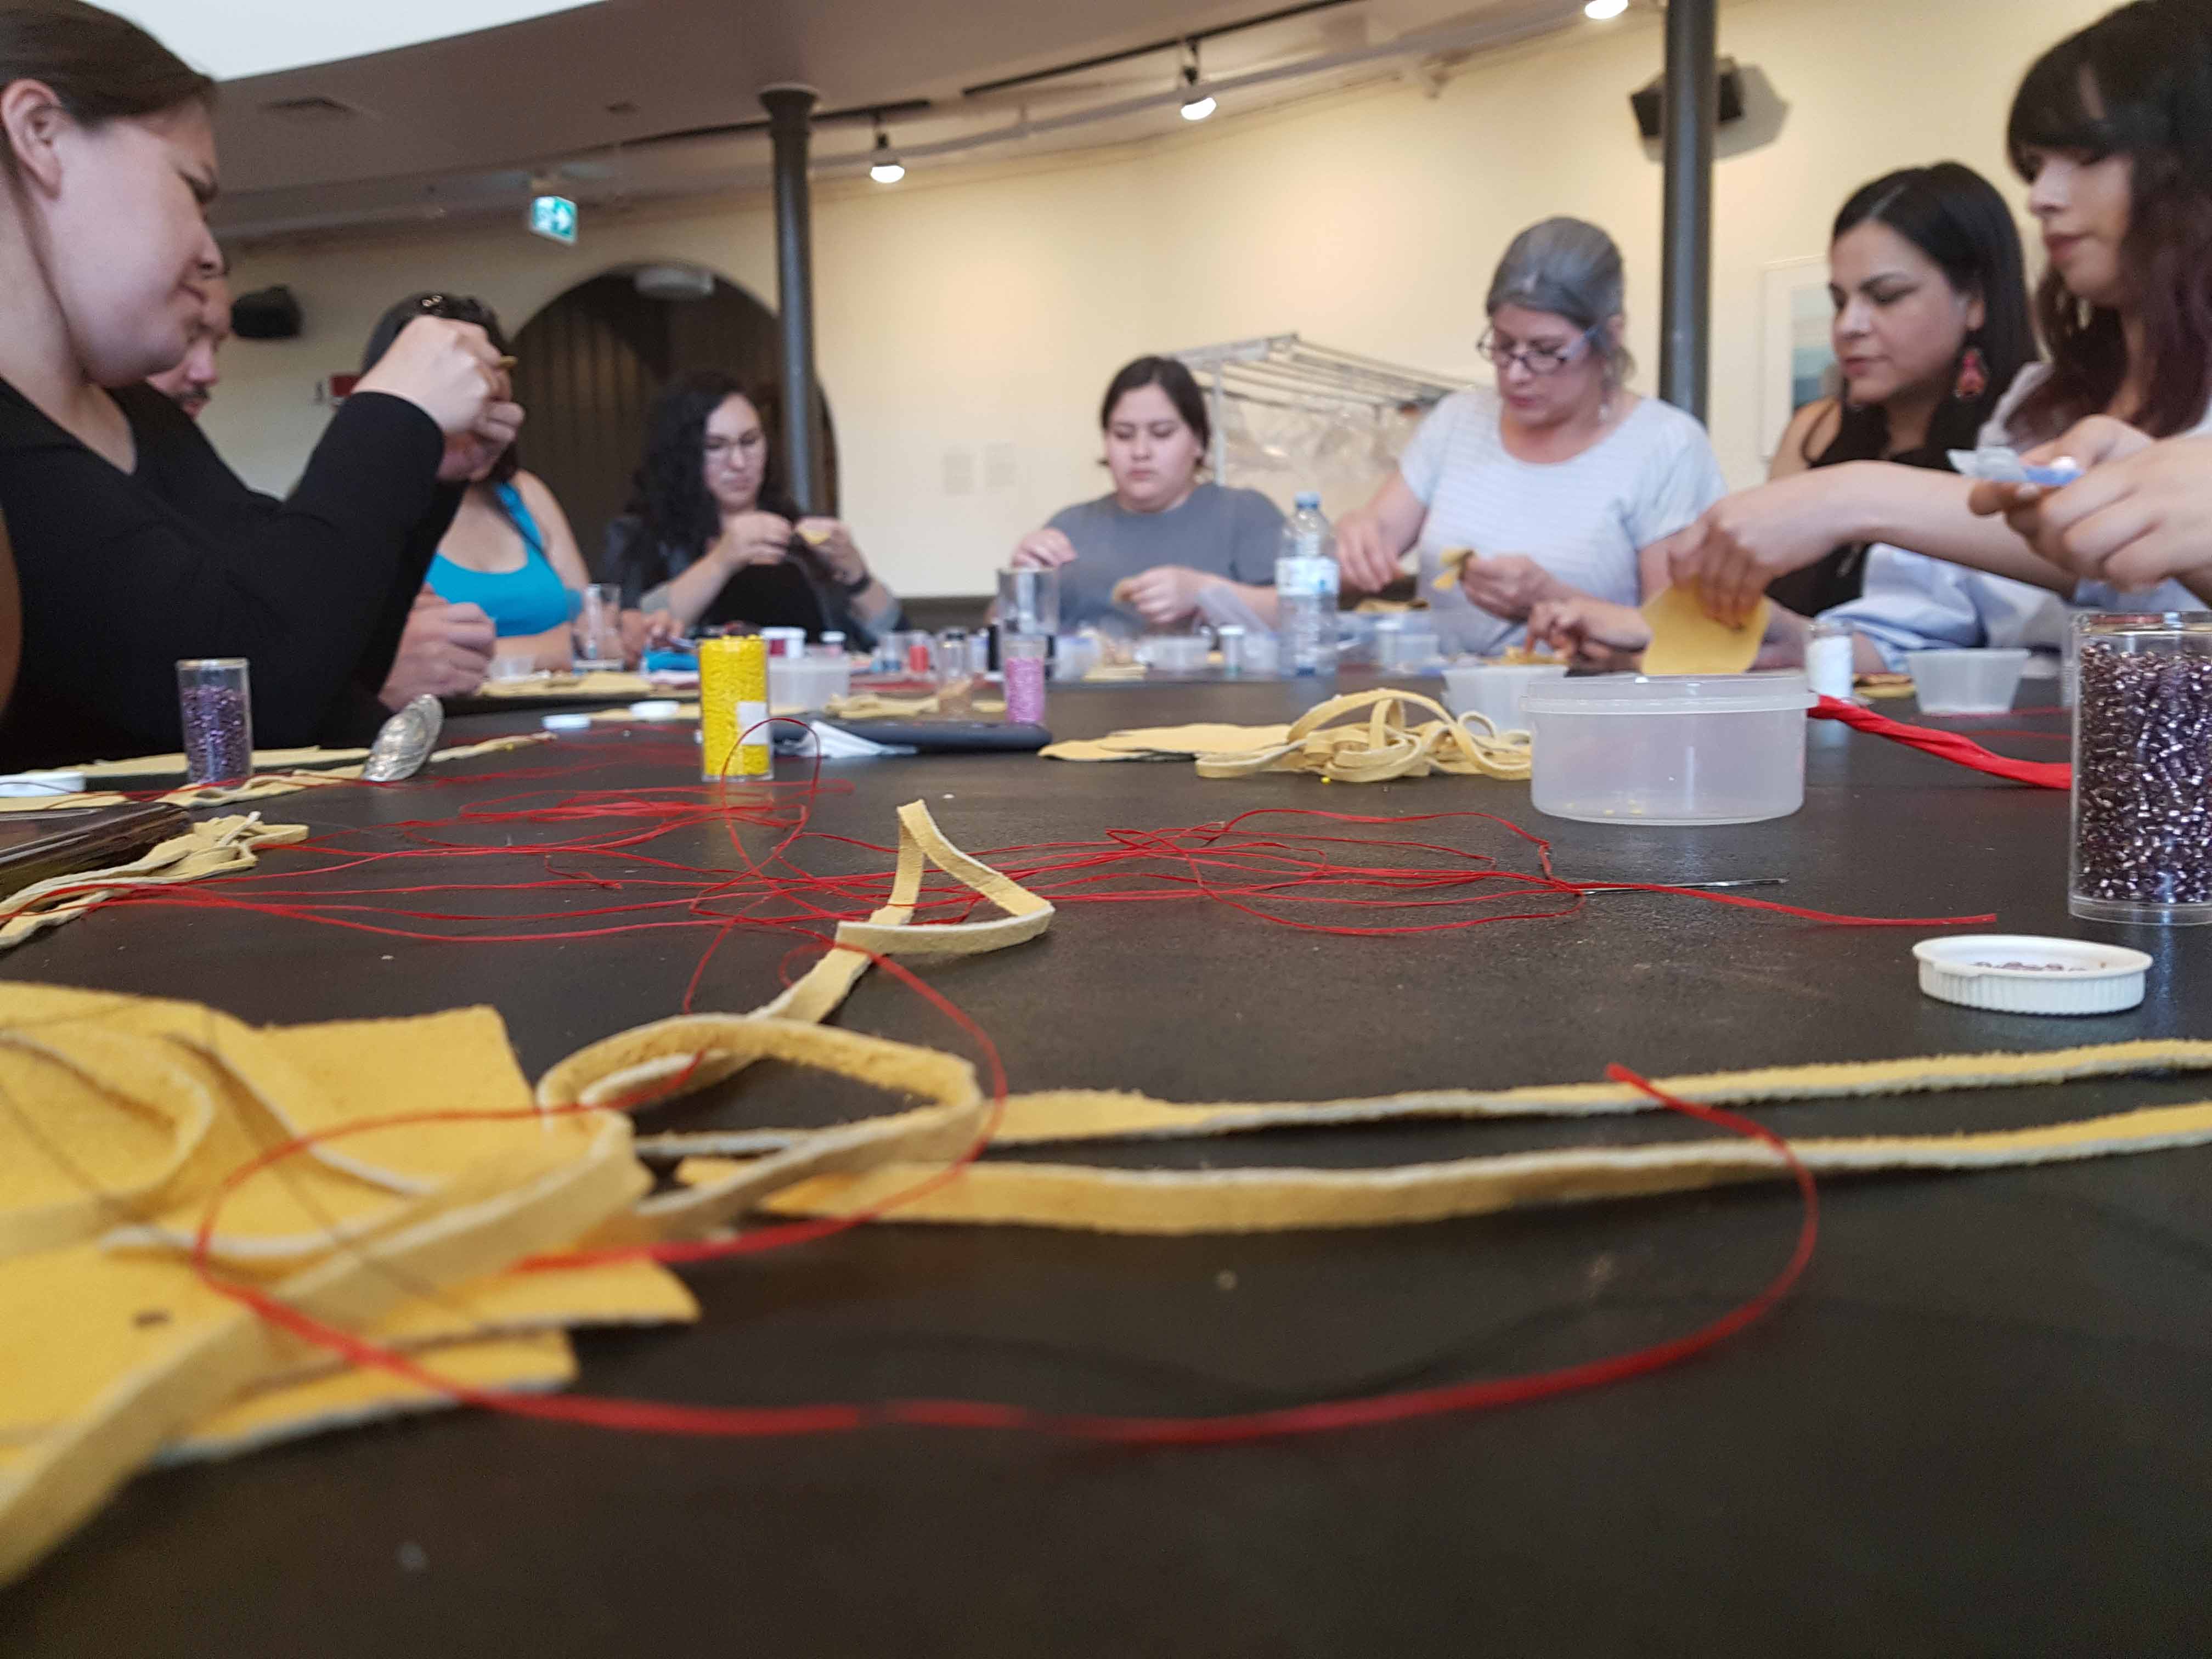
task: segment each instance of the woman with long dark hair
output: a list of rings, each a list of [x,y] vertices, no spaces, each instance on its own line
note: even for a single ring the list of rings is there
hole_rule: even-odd
[[[1212,432],[1204,396],[1188,367],[1175,358],[1146,355],[1123,366],[1109,382],[1098,415],[1111,488],[1107,495],[1066,507],[1017,545],[1013,567],[1061,570],[1061,619],[1068,627],[1135,618],[1155,627],[1175,626],[1199,615],[1234,621],[1248,611],[1272,627],[1276,618],[1273,578],[1285,522],[1279,509],[1260,491],[1222,486],[1203,477]],[[1209,611],[1215,598],[1231,603]]]
[[[495,449],[479,445],[465,460],[469,468],[462,499],[426,574],[426,589],[448,605],[477,606],[492,623],[501,657],[528,657],[539,669],[566,670],[574,659],[570,623],[577,596],[591,580],[564,512],[545,483],[521,467],[517,447],[511,443]],[[507,335],[492,308],[471,296],[432,292],[412,295],[388,309],[374,328],[364,351],[362,373],[371,373],[406,325],[416,317],[433,316],[478,325],[502,358],[510,351]]]
[[[1972,168],[1948,161],[1887,173],[1855,191],[1835,217],[1829,255],[1832,344],[1844,378],[1840,395],[1815,400],[1799,410],[1781,438],[1769,475],[1776,480],[1852,462],[1877,461],[1949,471],[1948,451],[1972,447],[2004,392],[2036,356],[2020,240],[2010,211],[1996,189]],[[1814,563],[1776,579],[1767,592],[1777,605],[1762,660],[1769,667],[1802,660],[1804,618],[1862,599],[1873,548],[1862,540],[1832,548]],[[1531,634],[1595,665],[1613,666],[1648,643],[1649,630],[1637,611],[1581,597],[1543,605],[1532,617]],[[1877,668],[1884,660],[1870,642],[1862,662]]]
[[[2203,0],[2136,0],[2054,46],[2028,72],[2012,106],[2008,143],[2051,259],[2035,307],[2051,361],[2022,369],[1983,434],[1988,441],[2027,446],[2057,436],[2075,421],[2101,412],[2162,439],[2204,427],[2212,386],[2212,45]],[[1728,498],[1675,540],[1668,551],[1676,580],[1696,583],[1714,615],[1742,618],[1776,577],[1813,564],[1840,542],[1877,541],[1887,575],[1870,561],[1865,599],[1844,609],[1853,627],[1872,633],[1887,611],[1905,620],[1885,642],[1891,654],[1914,643],[2056,643],[2066,603],[2136,609],[2193,602],[2182,592],[2119,594],[2040,559],[2004,522],[1973,515],[1966,480],[1870,460],[1814,471]],[[2189,579],[2212,593],[2212,574]],[[2060,604],[2020,592],[2039,586]]]
[[[662,391],[649,412],[646,447],[627,511],[608,527],[604,569],[622,585],[624,605],[668,614],[681,629],[732,623],[805,628],[811,637],[836,630],[864,648],[899,623],[899,601],[871,571],[848,526],[834,518],[804,516],[784,487],[758,402],[734,377],[702,370],[680,378]]]
[[[181,741],[173,664],[183,657],[238,656],[251,662],[256,731],[278,745],[349,738],[375,724],[380,686],[456,493],[441,486],[446,434],[469,432],[511,441],[520,414],[497,396],[496,353],[477,327],[418,319],[331,422],[288,503],[254,503],[186,415],[143,381],[182,360],[222,260],[204,216],[217,186],[208,82],[133,24],[76,0],[12,0],[0,9],[0,495],[21,580],[24,654],[15,696],[0,728],[0,768],[175,750]]]

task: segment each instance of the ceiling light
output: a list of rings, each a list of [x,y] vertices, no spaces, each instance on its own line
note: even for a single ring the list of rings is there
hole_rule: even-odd
[[[1628,8],[1628,0],[1588,0],[1583,8],[1585,16],[1592,21],[1608,21],[1622,15]]]
[[[1183,82],[1189,94],[1181,106],[1180,112],[1183,119],[1193,122],[1202,121],[1215,112],[1218,106],[1215,98],[1199,90],[1200,70],[1197,59],[1197,48],[1194,43],[1191,46],[1192,61],[1184,66],[1182,72]]]
[[[896,153],[890,149],[887,133],[878,129],[875,140],[870,176],[875,182],[885,185],[896,184],[903,179],[907,171]]]
[[[401,49],[426,42],[509,25],[590,4],[598,0],[382,0],[376,6],[302,5],[296,0],[232,0],[220,7],[202,0],[110,0],[107,7],[145,27],[177,55],[223,81]]]

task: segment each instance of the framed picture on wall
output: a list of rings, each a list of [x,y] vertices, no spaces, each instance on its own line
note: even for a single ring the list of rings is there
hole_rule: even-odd
[[[1792,416],[1808,403],[1834,393],[1841,380],[1831,340],[1832,303],[1828,293],[1828,270],[1826,257],[1817,255],[1770,264],[1762,271],[1761,456],[1771,461]]]

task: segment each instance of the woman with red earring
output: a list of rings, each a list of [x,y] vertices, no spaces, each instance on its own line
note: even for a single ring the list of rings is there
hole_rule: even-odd
[[[2021,242],[2011,213],[1995,185],[1963,164],[1946,162],[1888,173],[1855,191],[1837,216],[1830,250],[1832,342],[1842,375],[1842,394],[1801,408],[1783,436],[1769,472],[1771,479],[1850,461],[1883,460],[1946,470],[1949,449],[1972,449],[1997,398],[2036,354]],[[1779,577],[1767,591],[1775,602],[1808,617],[1860,597],[1869,544],[1856,541],[1837,547],[1815,563]]]

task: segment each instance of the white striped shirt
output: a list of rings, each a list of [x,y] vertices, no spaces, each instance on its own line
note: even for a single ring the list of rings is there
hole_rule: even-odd
[[[1522,461],[1506,451],[1499,430],[1501,403],[1495,391],[1483,387],[1448,397],[1427,416],[1399,462],[1400,473],[1427,511],[1417,544],[1421,561],[1420,591],[1431,603],[1438,635],[1449,652],[1490,653],[1521,641],[1524,626],[1475,607],[1457,586],[1440,593],[1432,587],[1442,550],[1469,546],[1483,556],[1523,554],[1570,586],[1597,598],[1632,606],[1640,605],[1639,550],[1684,527],[1726,493],[1725,482],[1704,428],[1691,416],[1656,399],[1642,399],[1612,432],[1577,456],[1552,465]]]

